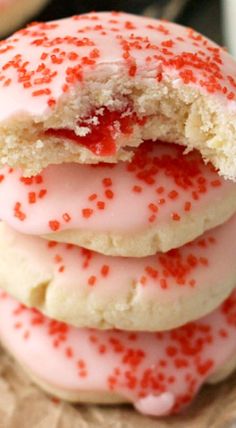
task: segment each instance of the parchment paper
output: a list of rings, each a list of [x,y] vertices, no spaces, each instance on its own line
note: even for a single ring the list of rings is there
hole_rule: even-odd
[[[46,395],[30,382],[27,376],[18,365],[0,348],[0,428],[155,428],[236,428],[236,374],[221,384],[204,388],[192,406],[181,416],[162,419],[157,419],[145,417],[135,412],[131,406],[74,406],[54,399]]]

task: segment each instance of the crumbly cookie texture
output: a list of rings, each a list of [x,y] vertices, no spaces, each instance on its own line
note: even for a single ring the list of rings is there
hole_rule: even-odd
[[[0,0],[0,36],[2,37],[8,35],[13,31],[14,31],[22,25],[29,19],[35,15],[49,0]]]
[[[182,147],[172,144],[146,142],[137,148],[131,162],[120,162],[112,165],[102,164],[98,166],[72,164],[52,165],[43,170],[41,174],[34,177],[24,178],[21,171],[6,167],[0,169],[0,218],[16,230],[22,233],[44,236],[48,239],[75,244],[107,255],[135,257],[142,257],[180,247],[210,229],[226,221],[236,210],[236,184],[219,176],[210,163],[206,166],[197,151],[184,155]]]
[[[74,402],[113,403],[131,402],[140,413],[155,416],[161,416],[177,413],[185,408],[194,398],[202,385],[206,382],[222,378],[235,368],[235,335],[236,295],[235,290],[220,307],[207,316],[196,321],[163,333],[109,331],[78,329],[45,317],[35,309],[29,310],[2,292],[0,296],[0,339],[5,346],[22,365],[37,384],[55,396]]]
[[[15,167],[21,167],[26,175],[35,174],[50,164],[68,162],[93,163],[102,161],[110,162],[131,159],[132,149],[147,139],[158,139],[185,145],[188,151],[194,148],[199,150],[206,162],[210,160],[223,176],[236,180],[235,109],[236,65],[231,56],[218,46],[193,30],[171,23],[115,12],[105,12],[76,16],[58,21],[35,24],[20,31],[0,44],[0,93],[2,102],[0,109],[0,162]]]
[[[185,246],[167,253],[158,253],[154,256],[142,258],[126,258],[105,256],[68,244],[63,244],[17,233],[4,224],[0,224],[0,286],[25,305],[32,307],[36,307],[48,316],[78,327],[87,327],[103,329],[115,328],[126,330],[154,331],[170,329],[196,319],[208,313],[220,304],[229,294],[235,285],[236,277],[235,253],[236,215],[230,221],[207,233],[200,238]],[[14,269],[11,267],[14,260]]]

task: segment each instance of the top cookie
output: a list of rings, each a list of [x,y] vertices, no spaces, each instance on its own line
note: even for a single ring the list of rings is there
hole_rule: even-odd
[[[20,31],[0,44],[0,162],[15,167],[21,167],[26,175],[34,175],[49,164],[73,161],[82,163],[111,162],[128,159],[132,156],[132,147],[137,146],[145,139],[158,139],[186,145],[188,149],[198,148],[206,162],[210,160],[223,176],[236,180],[235,110],[236,80],[236,64],[229,54],[215,44],[193,30],[171,23],[115,12],[101,13],[91,13],[48,23],[38,23]]]

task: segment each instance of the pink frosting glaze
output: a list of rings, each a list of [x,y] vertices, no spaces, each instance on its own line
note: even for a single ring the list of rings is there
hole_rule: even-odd
[[[183,149],[177,145],[146,142],[135,150],[135,155],[131,163],[120,163],[112,165],[101,164],[97,166],[73,164],[65,164],[49,166],[38,176],[30,178],[22,178],[20,170],[13,170],[5,167],[0,170],[0,217],[19,232],[30,234],[43,234],[72,229],[76,229],[106,233],[110,231],[123,234],[148,230],[151,227],[164,227],[172,223],[181,223],[190,215],[199,216],[213,204],[221,205],[223,200],[235,192],[236,197],[236,184],[219,177],[210,164],[205,165],[197,152],[193,152],[183,156]]]
[[[39,23],[20,31],[0,44],[0,81],[1,99],[5,101],[0,105],[0,120],[4,120],[13,115],[27,113],[31,115],[41,115],[47,113],[48,109],[54,106],[60,97],[90,74],[94,76],[114,75],[118,72],[126,73],[132,79],[139,76],[160,80],[164,77],[170,77],[177,85],[182,84],[191,85],[197,87],[203,92],[219,95],[220,99],[226,101],[229,107],[235,108],[236,65],[231,56],[215,44],[191,29],[182,27],[175,24],[127,14],[114,12],[91,13],[48,23]]]
[[[219,369],[232,358],[236,351],[235,335],[236,331],[236,291],[217,309],[206,317],[177,329],[163,333],[108,331],[77,329],[42,316],[39,312],[27,309],[3,293],[0,300],[0,338],[21,363],[27,367],[36,375],[53,386],[71,391],[107,391],[119,393],[131,401],[138,410],[146,414],[157,416],[178,412],[189,404],[199,389],[209,376]]]
[[[221,299],[227,296],[234,285],[236,274],[235,254],[236,250],[236,215],[223,225],[206,233],[200,238],[180,248],[167,253],[143,258],[130,258],[106,256],[68,244],[59,244],[53,241],[49,242],[37,237],[20,234],[5,225],[2,236],[3,241],[8,240],[13,249],[23,260],[27,260],[28,268],[25,275],[30,275],[31,267],[34,273],[32,278],[36,278],[30,286],[34,288],[34,282],[50,282],[45,301],[45,306],[50,299],[50,316],[57,318],[58,314],[57,304],[52,303],[58,299],[58,294],[66,297],[65,318],[63,318],[63,304],[60,308],[60,318],[68,320],[69,312],[73,313],[74,301],[86,300],[86,304],[81,309],[87,317],[85,312],[94,310],[95,321],[97,316],[95,311],[100,311],[112,302],[116,311],[121,313],[127,308],[127,297],[136,286],[135,300],[129,309],[135,310],[135,306],[141,307],[155,300],[160,305],[172,307],[175,314],[173,318],[163,313],[162,317],[176,327],[176,316],[182,323],[204,315],[211,310],[210,304],[204,305],[205,296],[221,294]],[[182,310],[184,301],[190,302],[196,301],[196,313]],[[11,272],[7,272],[6,276],[1,276],[2,283],[11,283]],[[9,291],[13,290],[17,269],[17,264],[14,269],[13,284],[9,286]],[[25,285],[25,278],[22,273],[18,275],[23,288]],[[0,265],[6,263],[3,252],[1,256]],[[114,325],[114,320],[107,319],[108,324]],[[67,299],[71,292],[75,300]],[[116,326],[125,325],[116,320]],[[162,329],[168,328],[163,320]],[[130,322],[125,328],[130,328]],[[92,325],[82,324],[87,327]]]

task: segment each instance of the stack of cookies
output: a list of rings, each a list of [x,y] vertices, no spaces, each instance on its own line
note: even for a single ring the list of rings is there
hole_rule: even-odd
[[[236,262],[236,153],[235,62],[225,51],[193,30],[170,23],[114,12],[89,14],[27,27],[0,44],[0,158],[2,165],[0,172],[0,273],[0,340],[35,381],[47,391],[72,402],[115,403],[131,402],[142,413],[158,416],[179,412],[189,404],[203,383],[221,381],[236,367]]]

